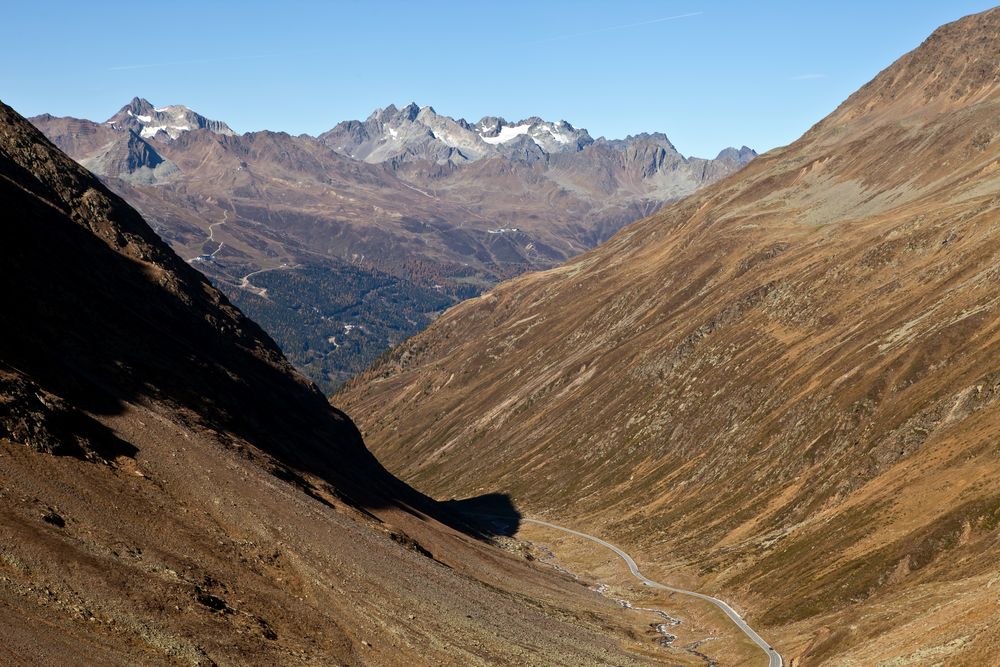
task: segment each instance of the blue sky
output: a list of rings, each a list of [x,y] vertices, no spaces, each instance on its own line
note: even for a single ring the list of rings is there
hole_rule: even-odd
[[[588,2],[392,2],[210,2],[37,2],[10,2],[0,29],[0,98],[27,116],[44,112],[104,120],[136,95],[160,105],[183,103],[208,116],[226,121],[237,131],[267,129],[316,134],[347,118],[364,118],[376,107],[413,101],[471,121],[490,114],[513,120],[532,115],[566,120],[596,136],[620,137],[642,131],[664,131],[685,155],[712,156],[725,146],[745,144],[764,150],[790,142],[896,58],[917,45],[938,25],[990,7],[991,2],[914,0],[903,2],[826,2],[687,0]]]

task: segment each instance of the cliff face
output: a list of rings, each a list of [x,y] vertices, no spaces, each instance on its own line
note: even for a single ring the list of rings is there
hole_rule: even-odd
[[[438,506],[387,474],[365,447],[353,423],[292,369],[270,338],[162,242],[137,213],[9,108],[0,104],[0,253],[0,608],[5,664],[372,664],[646,664],[648,651],[614,603],[449,528],[434,517],[450,520]]]
[[[556,269],[524,276],[454,308],[334,398],[357,417],[368,443],[392,471],[431,495],[458,496],[492,490],[510,493],[524,508],[593,527],[638,548],[642,560],[735,598],[808,665],[839,659],[871,664],[881,659],[933,655],[976,662],[998,646],[988,585],[995,581],[1000,495],[997,437],[1000,432],[1000,141],[1000,11],[994,10],[942,27],[793,144],[759,157],[738,173],[629,227],[597,249]]]

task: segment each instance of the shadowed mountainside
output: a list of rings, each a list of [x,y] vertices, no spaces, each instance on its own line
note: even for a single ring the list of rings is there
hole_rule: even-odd
[[[253,435],[256,445],[294,467],[306,467],[346,487],[347,479],[337,479],[338,466],[362,472],[373,485],[364,487],[365,503],[377,502],[382,484],[386,498],[393,498],[404,489],[385,474],[364,447],[350,419],[328,407],[322,395],[294,371],[268,336],[238,311],[196,271],[179,259],[145,224],[136,212],[104,189],[85,170],[67,167],[64,157],[47,149],[36,134],[25,133],[7,108],[3,117],[5,149],[0,158],[3,194],[13,221],[3,226],[3,245],[11,251],[0,269],[0,279],[6,287],[5,316],[23,325],[4,327],[0,335],[6,363],[51,393],[65,398],[85,412],[115,415],[128,400],[164,400],[206,425],[245,438]]]
[[[735,600],[802,664],[907,664],[931,660],[977,665],[1000,650],[993,585],[1000,581],[1000,475],[1000,316],[1000,9],[944,26],[856,93],[799,140],[755,159],[747,168],[622,231],[604,245],[556,269],[523,276],[452,309],[334,397],[357,417],[368,443],[391,470],[424,491],[442,497],[503,491],[529,512],[549,514],[626,543],[657,575]]]

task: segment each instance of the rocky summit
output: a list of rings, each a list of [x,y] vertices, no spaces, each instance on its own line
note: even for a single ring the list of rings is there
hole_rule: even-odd
[[[204,129],[221,136],[234,136],[235,134],[226,124],[220,121],[208,119],[182,105],[172,105],[156,109],[149,101],[137,97],[104,123],[116,130],[128,129],[139,133],[142,138],[157,138],[167,141],[178,138],[182,133],[198,129]]]
[[[399,110],[393,105],[375,111],[364,121],[344,121],[318,138],[339,153],[373,163],[422,159],[443,163],[459,163],[490,157],[505,157],[513,159],[538,159],[550,154],[580,150],[594,142],[586,130],[578,130],[565,121],[549,122],[533,117],[513,123],[497,117],[485,117],[475,124],[440,115],[431,107],[419,107],[413,102]]]

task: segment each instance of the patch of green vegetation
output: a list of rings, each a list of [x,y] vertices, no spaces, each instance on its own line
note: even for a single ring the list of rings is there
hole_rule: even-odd
[[[332,393],[346,380],[365,369],[380,355],[426,327],[440,311],[455,303],[456,297],[442,290],[427,288],[398,277],[372,269],[345,264],[325,264],[264,272],[254,276],[252,282],[255,287],[266,289],[266,297],[218,280],[217,285],[240,308],[275,340],[292,363],[327,394]]]
[[[756,593],[766,596],[775,594],[774,586],[776,581],[782,582],[781,587],[797,586],[805,582],[799,591],[787,590],[779,597],[795,600],[794,604],[783,603],[767,611],[761,621],[767,624],[779,625],[811,617],[855,600],[865,598],[892,564],[891,558],[881,551],[866,555],[818,576],[817,570],[824,566],[824,554],[841,553],[873,531],[878,524],[875,520],[883,508],[877,505],[842,513],[823,526],[821,540],[813,532],[780,542],[775,550],[730,582],[734,586],[749,585]]]
[[[773,582],[777,571],[783,581],[809,582],[800,595],[791,592],[794,604],[785,603],[768,611],[763,620],[768,624],[781,624],[800,620],[869,598],[890,582],[890,576],[904,560],[910,572],[923,569],[936,562],[946,553],[961,545],[963,532],[970,530],[983,532],[995,530],[1000,521],[1000,496],[992,496],[967,502],[903,537],[876,550],[855,558],[820,576],[815,576],[815,569],[823,564],[823,558],[816,558],[816,553],[841,553],[852,543],[871,533],[880,508],[875,506],[839,517],[823,528],[823,542],[817,542],[815,534],[804,535],[759,562],[743,580],[755,579],[753,586],[762,594],[770,593],[768,582]]]

